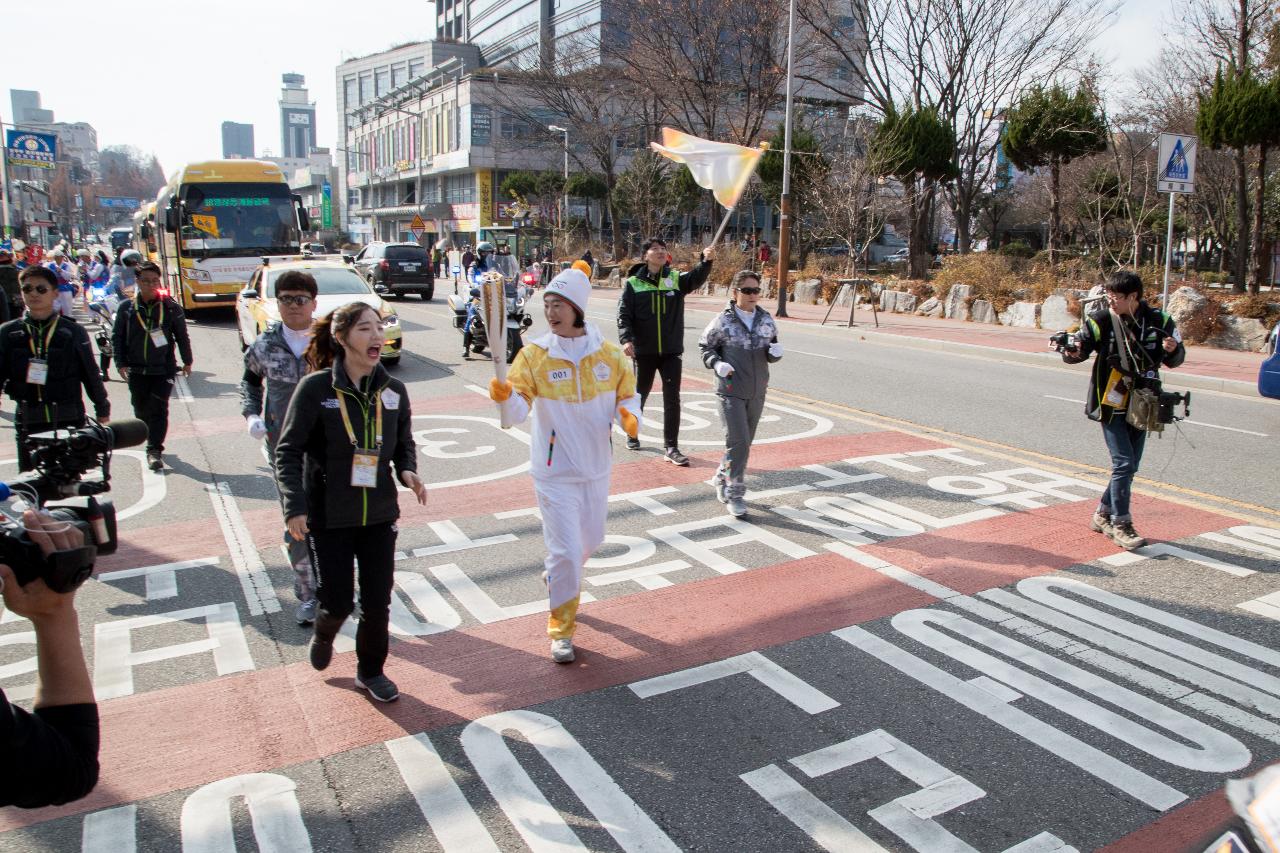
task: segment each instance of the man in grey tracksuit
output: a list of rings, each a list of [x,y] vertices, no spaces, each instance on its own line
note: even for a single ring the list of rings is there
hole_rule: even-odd
[[[264,439],[275,477],[275,452],[287,410],[297,384],[308,371],[304,353],[310,340],[312,316],[316,306],[317,286],[313,276],[305,272],[290,270],[281,274],[275,283],[276,303],[282,320],[270,326],[255,339],[244,355],[245,368],[240,387],[242,410],[250,436],[256,439]],[[294,614],[299,625],[309,624],[315,620],[317,605],[312,565],[306,541],[295,539],[285,531],[284,542],[295,575],[294,592],[300,602]]]
[[[705,329],[698,343],[704,364],[715,372],[722,417],[726,433],[726,451],[714,479],[717,498],[728,505],[729,512],[737,518],[746,514],[744,478],[750,449],[763,408],[769,380],[769,364],[780,360],[783,354],[782,345],[777,342],[777,329],[773,317],[758,305],[761,289],[758,273],[743,270],[735,274],[731,285],[733,300]]]

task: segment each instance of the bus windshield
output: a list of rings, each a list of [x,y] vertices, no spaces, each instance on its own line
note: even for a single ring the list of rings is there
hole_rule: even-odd
[[[283,184],[240,183],[186,184],[182,190],[181,240],[183,249],[207,257],[297,253],[300,241],[294,204],[288,187]]]

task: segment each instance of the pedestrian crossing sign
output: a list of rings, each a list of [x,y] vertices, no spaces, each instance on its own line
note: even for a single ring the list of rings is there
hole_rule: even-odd
[[[1160,133],[1157,160],[1158,173],[1157,178],[1158,191],[1174,193],[1194,193],[1196,152],[1197,142],[1196,137],[1169,133]]]

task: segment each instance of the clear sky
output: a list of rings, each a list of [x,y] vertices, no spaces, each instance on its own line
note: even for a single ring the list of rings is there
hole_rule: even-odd
[[[221,124],[225,119],[254,124],[257,154],[281,152],[278,104],[282,73],[303,73],[317,110],[318,145],[335,145],[335,66],[341,61],[433,35],[434,2],[430,0],[360,0],[354,4],[321,0],[303,5],[271,0],[223,0],[208,4],[150,0],[66,0],[58,4],[58,20],[66,30],[56,37],[41,23],[28,36],[7,38],[0,59],[0,113],[7,122],[12,120],[8,88],[40,90],[43,108],[54,110],[56,121],[86,121],[97,129],[100,147],[129,143],[156,154],[167,174],[184,161],[221,156]],[[1117,80],[1156,57],[1174,0],[1124,0],[1112,27],[1100,35],[1096,47]]]

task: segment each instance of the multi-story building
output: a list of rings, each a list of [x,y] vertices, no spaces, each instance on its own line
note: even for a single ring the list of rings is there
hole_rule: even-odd
[[[222,157],[226,159],[237,158],[252,159],[255,153],[254,140],[254,128],[252,124],[239,123],[231,121],[224,121],[221,126],[222,148]]]
[[[316,145],[315,124],[315,103],[310,101],[303,74],[287,73],[282,76],[283,87],[279,102],[281,126],[281,147],[279,155],[286,158],[305,158]]]
[[[338,125],[344,141],[338,151],[338,179],[345,192],[346,212],[341,225],[354,241],[412,239],[408,226],[416,214],[424,219],[423,242],[449,236],[456,242],[474,242],[511,226],[507,201],[496,192],[508,172],[523,169],[561,169],[563,148],[548,144],[548,127],[561,120],[534,104],[515,113],[501,105],[511,105],[513,92],[500,91],[503,67],[529,68],[554,64],[561,39],[580,57],[584,46],[606,43],[609,7],[599,0],[436,0],[436,40],[414,43],[345,62],[336,69]],[[810,113],[844,122],[847,104],[831,102],[830,89],[801,83],[798,96],[811,104]],[[618,140],[624,166],[630,149],[644,141]],[[759,205],[766,232],[772,229],[769,205]],[[844,80],[849,70],[833,64],[829,73]]]
[[[41,108],[41,97],[39,91],[10,89],[10,94],[14,125],[48,125],[54,123],[54,112]]]

